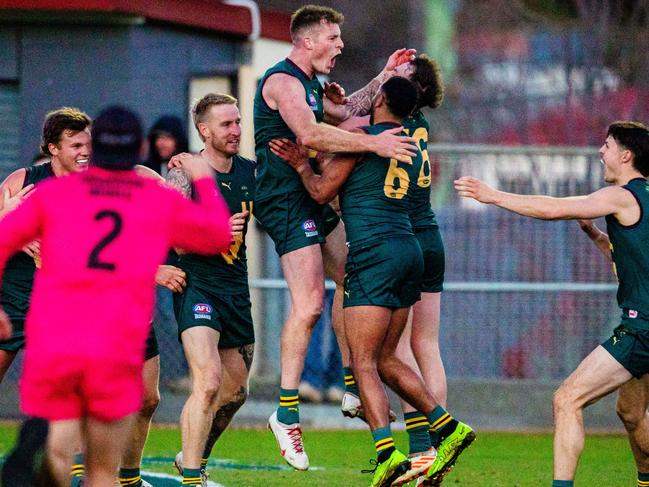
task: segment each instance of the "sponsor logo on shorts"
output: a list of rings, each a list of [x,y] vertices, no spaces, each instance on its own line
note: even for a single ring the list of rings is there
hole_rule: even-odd
[[[212,307],[208,304],[204,303],[198,303],[193,306],[194,316],[195,319],[204,319],[211,320]]]
[[[311,237],[316,236],[318,235],[318,231],[316,225],[316,223],[311,219],[307,219],[302,225],[306,237]]]
[[[637,310],[633,310],[629,309],[628,312],[629,317],[634,319],[637,318],[638,314],[638,312]]]

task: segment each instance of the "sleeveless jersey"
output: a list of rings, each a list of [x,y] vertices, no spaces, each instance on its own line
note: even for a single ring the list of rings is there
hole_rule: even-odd
[[[427,145],[430,128],[429,124],[421,110],[418,110],[403,121],[404,130],[407,134],[416,139],[417,146],[421,154],[421,164],[416,180],[412,180],[412,206],[410,212],[410,218],[413,229],[436,227],[438,226],[430,203],[431,189],[431,168]]]
[[[188,273],[190,284],[197,284],[218,294],[235,294],[248,293],[248,281],[245,236],[252,213],[255,191],[255,162],[235,154],[233,158],[231,170],[227,173],[215,173],[216,183],[232,214],[246,210],[250,212],[242,235],[236,237],[227,252],[214,256],[206,256],[195,254],[183,254],[179,256],[178,265]]]
[[[339,192],[340,205],[348,242],[351,248],[370,243],[391,235],[413,235],[412,227],[409,217],[413,187],[418,175],[421,164],[421,154],[417,155],[410,164],[372,154],[366,154],[355,166],[349,177]],[[392,123],[381,123],[363,128],[369,134],[376,135],[397,125]]]
[[[8,261],[3,275],[2,290],[0,294],[0,299],[11,319],[24,319],[24,314],[27,310],[33,286],[36,269],[36,265],[33,258],[28,255],[24,252],[20,251],[13,255]],[[44,180],[54,176],[50,162],[40,165],[27,167],[24,181],[22,187],[23,188],[30,184],[36,184]]]
[[[271,76],[278,73],[288,74],[298,79],[305,89],[305,101],[314,113],[317,122],[321,122],[324,118],[323,97],[323,88],[316,77],[310,78],[296,65],[290,59],[285,59],[269,69],[259,83],[254,100],[254,117],[256,156],[257,162],[256,196],[257,200],[267,199],[275,195],[295,191],[305,191],[300,179],[296,172],[283,160],[272,153],[268,145],[271,140],[277,138],[285,138],[295,141],[296,136],[283,120],[278,110],[271,109],[263,99],[262,92],[266,80]]]
[[[612,215],[606,216],[607,229],[611,245],[614,267],[619,283],[617,294],[618,303],[621,308],[631,310],[630,317],[640,316],[649,320],[649,195],[649,183],[643,178],[635,178],[623,187],[632,193],[640,205],[640,219],[636,224],[626,227],[621,225]],[[637,312],[636,316],[631,316],[633,311]]]

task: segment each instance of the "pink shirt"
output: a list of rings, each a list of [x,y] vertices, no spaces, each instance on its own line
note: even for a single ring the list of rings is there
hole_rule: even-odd
[[[142,362],[154,302],[155,274],[171,246],[198,253],[213,254],[226,251],[230,242],[229,212],[211,178],[202,178],[195,183],[198,202],[191,202],[158,181],[141,177],[130,171],[111,171],[91,166],[87,171],[43,182],[29,198],[0,221],[0,275],[8,258],[28,242],[40,237],[42,266],[36,273],[34,288],[25,326],[26,344],[26,366],[41,356],[121,357],[129,361]]]

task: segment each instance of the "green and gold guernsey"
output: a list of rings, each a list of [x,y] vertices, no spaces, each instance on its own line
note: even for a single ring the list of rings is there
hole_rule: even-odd
[[[427,151],[427,146],[429,135],[430,126],[421,110],[417,110],[414,114],[403,120],[404,132],[414,138],[421,153],[421,164],[417,176],[416,181],[412,180],[412,204],[410,212],[410,217],[413,229],[430,228],[438,227],[436,219],[430,203],[431,189],[431,168],[429,155]]]
[[[366,154],[356,165],[339,192],[340,207],[350,248],[372,243],[385,237],[397,235],[413,235],[412,227],[409,215],[411,204],[413,183],[417,179],[421,164],[421,153],[410,162],[406,163],[372,154]],[[376,135],[399,125],[386,122],[362,128],[369,134]]]
[[[300,81],[305,90],[305,101],[313,112],[318,123],[324,119],[323,96],[323,88],[316,77],[310,78],[296,65],[290,59],[285,59],[266,71],[258,86],[255,96],[254,105],[255,147],[257,161],[256,196],[257,201],[266,199],[278,194],[294,191],[305,191],[300,179],[296,172],[283,160],[272,153],[268,145],[271,140],[277,138],[285,138],[295,141],[296,137],[284,121],[278,110],[271,109],[263,99],[262,90],[267,79],[274,74],[283,73],[294,77]]]
[[[235,238],[227,252],[214,256],[204,256],[196,254],[184,254],[179,257],[178,264],[187,273],[189,282],[217,293],[230,295],[248,293],[248,280],[245,237],[249,221],[252,216],[255,193],[255,162],[235,154],[232,162],[232,166],[229,173],[222,173],[216,172],[215,176],[217,185],[232,214],[248,210],[250,212],[242,233]]]
[[[34,277],[37,267],[33,258],[21,251],[13,255],[7,262],[3,276],[2,289],[0,299],[3,307],[15,325],[25,318],[34,282]],[[30,184],[35,184],[54,176],[50,162],[43,164],[26,168],[25,178],[23,184],[23,188]],[[18,334],[22,335],[22,330],[14,329],[14,337]]]
[[[613,215],[606,216],[607,229],[611,245],[611,250],[616,274],[619,282],[617,294],[618,304],[630,318],[642,318],[649,321],[649,185],[646,179],[638,178],[632,180],[623,187],[631,192],[639,203],[641,211],[640,219],[636,224],[629,226],[622,226]]]

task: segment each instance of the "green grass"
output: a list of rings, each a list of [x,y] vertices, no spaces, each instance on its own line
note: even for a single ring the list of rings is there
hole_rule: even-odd
[[[211,478],[227,487],[236,486],[274,487],[301,486],[369,486],[370,475],[360,473],[361,468],[369,467],[368,460],[374,456],[371,439],[367,431],[320,431],[306,430],[305,443],[313,466],[320,469],[304,472],[282,470],[257,470],[211,467]],[[550,434],[479,433],[477,441],[461,458],[457,466],[444,482],[444,486],[527,487],[550,487],[552,475],[552,439]],[[635,485],[635,466],[624,435],[589,435],[575,481],[578,486],[629,487]],[[226,432],[215,449],[213,459],[230,459],[234,464],[280,467],[285,465],[279,456],[274,439],[267,430],[233,429]],[[173,457],[180,447],[180,435],[176,428],[155,427],[151,433],[145,453],[146,457]],[[16,426],[0,424],[0,452],[5,454],[14,441]],[[397,432],[395,438],[399,447],[407,449],[406,433]],[[174,474],[172,466],[157,465],[145,469]]]

